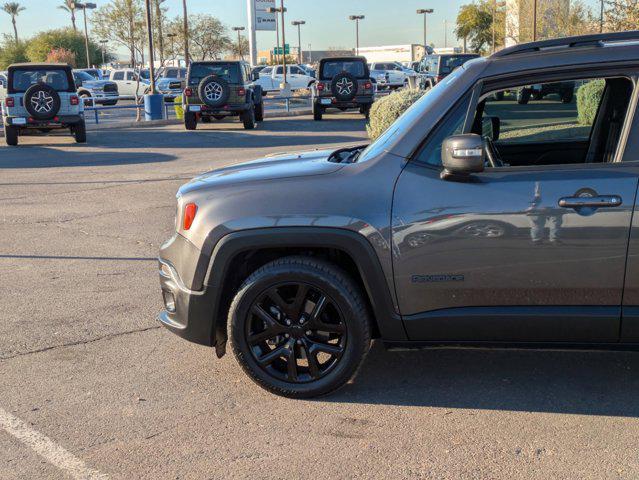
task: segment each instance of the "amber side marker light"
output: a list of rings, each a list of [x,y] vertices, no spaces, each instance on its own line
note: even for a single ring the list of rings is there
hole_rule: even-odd
[[[184,230],[189,230],[194,220],[197,210],[197,205],[193,203],[190,203],[185,206],[184,210],[183,225]]]

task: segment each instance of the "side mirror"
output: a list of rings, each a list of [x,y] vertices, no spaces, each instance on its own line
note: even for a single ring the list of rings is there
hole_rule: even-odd
[[[446,179],[463,181],[467,181],[472,173],[478,173],[484,170],[485,157],[484,144],[482,137],[476,134],[464,134],[460,135],[454,135],[445,139],[442,146],[442,164],[444,169],[441,175],[441,179]]]
[[[259,72],[251,72],[251,80],[254,81],[258,81],[260,77]]]
[[[491,139],[493,141],[498,141],[500,134],[500,118],[495,116],[482,117],[482,137]]]

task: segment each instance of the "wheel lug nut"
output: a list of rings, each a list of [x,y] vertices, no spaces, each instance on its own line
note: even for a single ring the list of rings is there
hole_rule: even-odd
[[[304,333],[308,336],[312,334],[313,333],[309,330],[308,330]]]
[[[285,338],[289,338],[291,336],[287,333],[283,336],[285,336]]]
[[[289,325],[290,327],[291,323],[291,322],[288,318],[286,321],[286,325]]]
[[[301,340],[297,340],[296,344],[297,343],[299,345],[303,344],[302,343],[302,341]]]

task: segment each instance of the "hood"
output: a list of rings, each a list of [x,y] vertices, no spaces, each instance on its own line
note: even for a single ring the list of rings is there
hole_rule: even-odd
[[[90,81],[85,81],[80,84],[84,87],[92,89],[101,88],[108,84],[113,84],[113,82],[104,80],[94,80]]]
[[[258,160],[243,163],[208,172],[195,178],[180,188],[179,193],[183,194],[202,189],[240,183],[281,180],[298,177],[329,174],[341,169],[345,165],[328,161],[328,157],[335,149],[329,150],[317,150],[292,154],[281,154],[271,155]]]

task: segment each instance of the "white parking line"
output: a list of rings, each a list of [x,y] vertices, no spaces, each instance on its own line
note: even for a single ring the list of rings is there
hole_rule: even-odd
[[[108,479],[107,475],[101,473],[88,467],[84,462],[73,455],[44,435],[36,431],[30,427],[23,421],[0,408],[0,428],[4,430],[31,448],[48,462],[72,476],[72,478],[80,480],[94,480],[98,479],[103,480]]]

